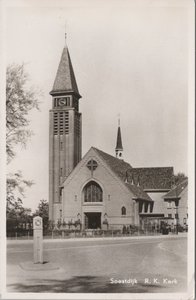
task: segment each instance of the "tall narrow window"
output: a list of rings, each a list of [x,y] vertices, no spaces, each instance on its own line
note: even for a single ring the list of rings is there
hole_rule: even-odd
[[[167,208],[169,209],[173,208],[172,207],[171,201],[168,201],[167,204]]]
[[[60,197],[62,196],[63,188],[64,187],[60,187],[59,191]]]
[[[143,204],[140,200],[139,205],[139,213],[143,212],[142,211]]]
[[[121,209],[121,215],[126,215],[126,208],[123,206]]]
[[[150,213],[154,212],[153,211],[154,202],[153,201],[150,205]]]
[[[145,203],[144,206],[144,210],[146,214],[148,211],[148,203]]]

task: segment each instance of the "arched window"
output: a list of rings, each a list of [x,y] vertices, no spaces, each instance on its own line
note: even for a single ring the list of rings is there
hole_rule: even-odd
[[[121,213],[122,215],[126,215],[126,208],[123,206],[121,209]]]
[[[94,181],[90,181],[89,184],[88,182],[84,188],[84,202],[102,202],[103,200],[103,193],[101,187]]]

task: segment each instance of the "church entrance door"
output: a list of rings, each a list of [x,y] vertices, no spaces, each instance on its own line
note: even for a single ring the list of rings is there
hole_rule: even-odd
[[[85,229],[99,229],[97,228],[101,229],[101,213],[97,213],[94,212],[90,213],[85,213]]]

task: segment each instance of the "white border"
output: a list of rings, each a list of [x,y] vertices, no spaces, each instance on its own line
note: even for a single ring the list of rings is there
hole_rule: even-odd
[[[0,3],[0,36],[2,43],[0,43],[1,78],[4,78],[0,83],[1,98],[0,105],[0,126],[1,130],[0,149],[0,161],[1,171],[0,175],[1,201],[1,216],[0,220],[1,234],[1,256],[0,260],[1,266],[1,296],[5,299],[89,299],[171,299],[194,299],[194,287],[195,283],[194,278],[194,256],[195,250],[194,246],[195,238],[195,232],[194,228],[195,223],[194,219],[195,203],[195,167],[194,169],[195,163],[194,159],[195,155],[195,109],[194,98],[195,94],[194,87],[194,47],[195,43],[194,28],[194,21],[195,17],[194,8],[194,1],[188,0],[165,0],[161,1],[151,0],[139,0],[137,5],[160,6],[164,4],[164,6],[170,6],[187,7],[189,4],[189,96],[188,111],[189,115],[188,124],[188,160],[189,190],[188,194],[189,202],[189,221],[188,244],[188,293],[147,293],[117,293],[113,294],[107,293],[96,294],[84,293],[75,294],[69,293],[13,293],[7,293],[5,280],[6,276],[6,238],[5,234],[6,224],[5,214],[6,202],[6,186],[5,181],[6,167],[5,144],[5,102],[1,99],[5,99],[5,69],[6,64],[5,45],[6,9],[15,6],[23,7],[21,6],[31,7],[35,5],[38,7],[45,7],[43,6],[53,7],[64,6],[63,0],[48,0],[36,1],[14,0],[6,1],[2,0]],[[100,0],[93,0],[95,5],[101,1],[103,6],[108,4],[108,1]],[[93,1],[86,0],[82,2],[86,5]],[[124,0],[124,3],[132,1],[130,0]],[[77,6],[77,0],[74,2]]]

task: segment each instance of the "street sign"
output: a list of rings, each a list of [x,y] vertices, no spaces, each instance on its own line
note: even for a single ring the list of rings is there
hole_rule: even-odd
[[[33,227],[34,245],[34,263],[43,263],[43,227],[42,218],[38,216],[37,216],[33,218]]]

